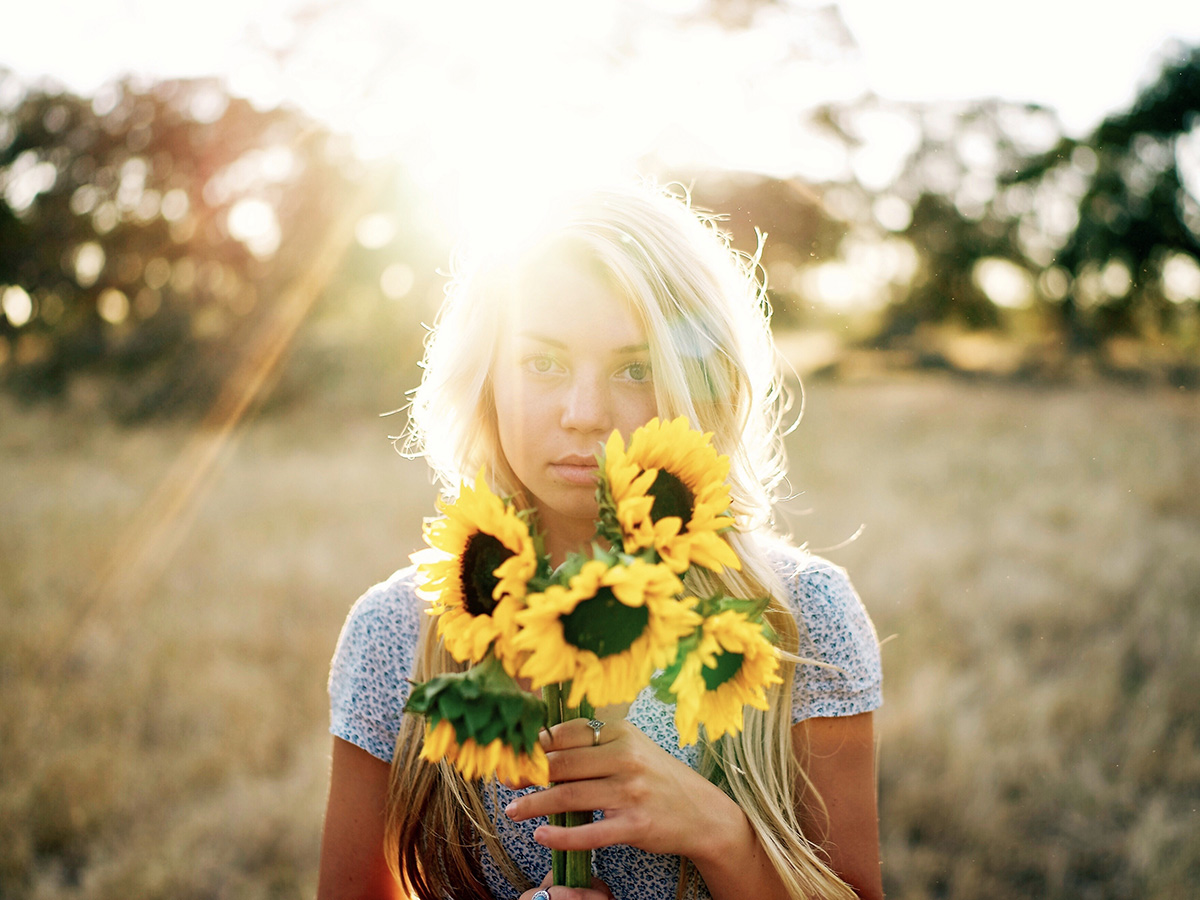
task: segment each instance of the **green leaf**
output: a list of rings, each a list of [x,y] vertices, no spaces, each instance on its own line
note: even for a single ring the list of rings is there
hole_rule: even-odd
[[[503,734],[506,730],[504,721],[495,715],[487,718],[477,727],[471,729],[477,744],[484,747]]]
[[[513,694],[504,694],[497,697],[497,703],[500,714],[506,722],[516,722],[521,719],[525,711],[525,700],[521,695]]]
[[[456,691],[445,691],[439,695],[437,703],[440,714],[457,725],[462,719],[466,705]]]
[[[770,604],[770,598],[756,598],[750,599],[734,598],[719,594],[702,599],[698,611],[707,618],[720,612],[729,611],[739,612],[753,620],[759,620]]]
[[[589,556],[573,551],[568,554],[564,561],[553,571],[552,576],[555,582],[564,586],[568,585],[571,578],[578,574],[585,563],[589,561]]]
[[[425,715],[429,712],[430,706],[425,695],[418,695],[415,691],[410,696],[404,707],[405,714]]]
[[[494,704],[490,702],[490,698],[484,697],[477,702],[464,704],[464,711],[463,716],[470,730],[474,734],[479,732],[489,721],[501,718],[495,714]]]
[[[674,705],[676,701],[675,695],[669,689],[671,682],[667,681],[659,682],[654,680],[653,684],[655,696],[657,700],[665,705]]]
[[[520,745],[527,753],[530,752],[538,741],[538,735],[542,727],[543,723],[530,718],[524,718],[519,724]]]

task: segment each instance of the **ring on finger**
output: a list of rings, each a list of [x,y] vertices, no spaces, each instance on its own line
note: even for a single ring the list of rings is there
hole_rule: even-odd
[[[531,900],[551,900],[551,896],[548,890],[544,889],[540,889],[532,896]]]
[[[596,746],[600,744],[600,736],[601,730],[604,726],[606,722],[593,718],[587,722],[593,733],[593,746]]]

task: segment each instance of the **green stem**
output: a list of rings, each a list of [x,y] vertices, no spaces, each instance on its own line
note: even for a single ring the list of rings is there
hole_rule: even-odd
[[[554,883],[577,888],[591,887],[592,851],[588,850],[552,851]],[[594,708],[584,698],[579,707],[563,706],[562,711],[562,721],[581,717],[591,719],[594,715]],[[564,814],[566,826],[571,827],[592,823],[594,816],[594,810],[569,811]],[[559,698],[560,704],[569,692],[569,685],[563,685],[560,691]],[[563,874],[563,880],[559,880],[560,868]]]
[[[544,685],[542,690],[543,700],[547,709],[547,723],[549,727],[559,724],[563,721],[562,692],[562,685],[555,683]],[[552,884],[561,885],[567,883],[566,857],[562,851],[553,850],[552,855]],[[549,823],[554,826],[562,827],[568,825],[566,813],[551,813],[549,817]]]

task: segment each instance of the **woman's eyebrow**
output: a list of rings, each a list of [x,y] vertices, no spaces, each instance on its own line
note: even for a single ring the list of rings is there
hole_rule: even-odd
[[[532,340],[537,342],[542,343],[561,349],[566,350],[568,346],[564,343],[529,331],[523,331],[519,333],[520,337]]]
[[[521,331],[518,336],[564,350],[570,349],[566,343],[529,331]],[[649,348],[647,342],[637,343],[616,348],[613,352],[620,355],[647,352]]]

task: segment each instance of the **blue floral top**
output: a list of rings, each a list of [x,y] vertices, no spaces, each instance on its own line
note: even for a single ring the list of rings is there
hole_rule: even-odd
[[[367,591],[351,609],[337,644],[330,673],[331,733],[390,763],[417,653],[419,629],[426,604],[414,591],[414,567],[408,567]],[[836,668],[807,665],[798,666],[792,700],[793,723],[811,717],[846,716],[874,710],[882,704],[880,654],[873,626],[845,571],[820,558],[791,548],[782,548],[771,555],[786,588],[800,628],[799,656],[831,664]],[[674,899],[680,864],[679,857],[652,854],[624,845],[594,850],[593,867],[619,900],[669,900]],[[505,849],[533,883],[539,883],[550,867],[550,851],[532,839],[532,832],[545,818],[516,823],[495,812],[490,791],[484,791],[485,803]],[[698,747],[679,748],[673,708],[656,700],[652,688],[645,689],[630,707],[627,719],[674,756],[696,767]],[[491,856],[481,847],[482,867],[491,893],[500,900],[517,897],[520,892],[506,880]],[[499,810],[518,793],[498,785]]]

